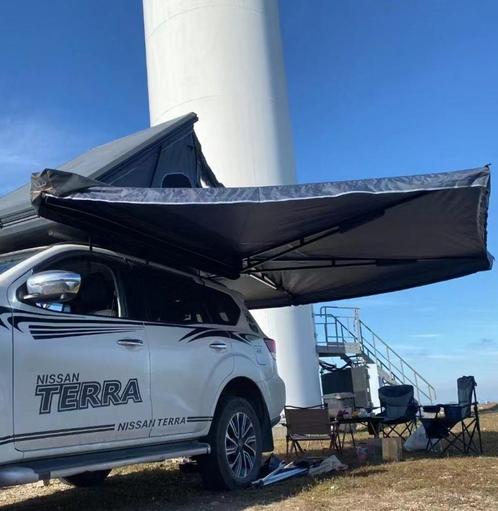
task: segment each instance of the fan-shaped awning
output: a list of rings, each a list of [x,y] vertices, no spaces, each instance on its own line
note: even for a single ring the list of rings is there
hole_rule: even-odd
[[[117,188],[70,173],[49,170],[32,177],[32,202],[42,217],[81,229],[91,234],[95,243],[151,260],[204,271],[241,292],[251,308],[286,306],[361,296],[408,288],[458,277],[491,268],[492,260],[486,249],[486,225],[489,190],[489,169],[485,167],[466,171],[403,177],[311,184],[247,188],[197,188],[185,189]]]

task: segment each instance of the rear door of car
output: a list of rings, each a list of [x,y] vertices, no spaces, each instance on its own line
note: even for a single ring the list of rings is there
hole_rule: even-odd
[[[180,437],[192,437],[209,428],[217,394],[232,374],[234,366],[231,329],[230,325],[216,324],[211,318],[203,284],[191,278],[163,270],[140,266],[134,270],[135,287],[140,284],[146,309],[145,332],[151,355],[151,394],[153,406],[153,419],[152,436]]]

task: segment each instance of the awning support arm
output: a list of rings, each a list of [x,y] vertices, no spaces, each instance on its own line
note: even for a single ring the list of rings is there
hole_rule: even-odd
[[[254,272],[248,275],[262,282],[263,284],[268,285],[274,289],[282,292],[289,296],[292,299],[294,299],[294,295],[284,287],[278,284],[266,274],[262,272]]]
[[[451,260],[469,261],[475,259],[471,257],[443,257],[439,258],[429,258],[407,259],[384,259],[356,260],[350,259],[342,264],[337,264],[338,260],[330,260],[330,264],[292,266],[264,268],[264,270],[260,269],[245,270],[244,273],[251,275],[256,273],[273,272],[294,271],[314,269],[324,269],[349,267],[368,266],[391,266],[405,264],[413,264],[421,262],[437,262]],[[297,261],[287,261],[290,262],[299,262]]]
[[[429,192],[420,192],[412,196],[403,199],[382,209],[363,214],[330,227],[317,232],[304,235],[297,240],[295,239],[261,251],[254,254],[246,258],[247,264],[243,269],[241,273],[245,273],[255,268],[260,265],[277,259],[296,250],[338,233],[343,233],[372,221],[384,215],[386,211],[405,203],[409,202]],[[261,260],[255,261],[253,259],[279,248],[294,243],[297,245],[289,247],[275,254],[269,256]]]
[[[264,270],[260,269],[247,270],[243,273],[250,275],[257,273],[270,272],[295,271],[301,270],[320,269],[340,268],[349,267],[374,266],[383,266],[415,263],[417,260],[404,260],[392,261],[388,263],[383,263],[379,264],[375,259],[370,261],[359,261],[341,264],[336,264],[336,261],[332,261],[328,264],[295,266],[277,267],[265,268]]]

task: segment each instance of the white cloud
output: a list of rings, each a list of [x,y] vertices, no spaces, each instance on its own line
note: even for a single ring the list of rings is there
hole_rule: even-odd
[[[467,359],[468,355],[457,353],[434,353],[432,354],[428,354],[427,353],[426,358],[434,360],[460,360]]]

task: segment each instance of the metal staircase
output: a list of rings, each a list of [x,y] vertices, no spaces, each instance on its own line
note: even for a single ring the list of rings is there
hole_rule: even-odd
[[[379,375],[386,384],[409,384],[413,386],[419,403],[427,399],[431,404],[436,398],[435,389],[430,383],[360,319],[359,308],[345,307],[321,306],[318,314],[314,313],[315,337],[318,356],[323,357],[339,357],[353,366],[374,363],[378,366]]]

